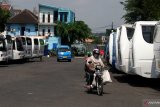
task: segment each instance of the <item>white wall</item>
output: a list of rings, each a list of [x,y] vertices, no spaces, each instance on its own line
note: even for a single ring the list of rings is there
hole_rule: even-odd
[[[39,34],[42,36],[48,36],[48,29],[50,29],[51,36],[54,36],[54,26],[48,26],[50,25],[46,26],[41,26],[43,25],[39,26]],[[45,29],[45,35],[41,35],[43,34],[43,29]]]
[[[43,14],[45,14],[45,23],[48,23],[48,13],[50,13],[50,23],[54,23],[54,13],[53,9],[49,8],[45,8],[41,7],[39,10],[39,22],[42,23],[43,23]]]

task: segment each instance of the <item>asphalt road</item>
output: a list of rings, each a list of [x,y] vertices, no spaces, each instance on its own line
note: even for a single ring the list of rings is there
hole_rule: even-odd
[[[81,58],[76,58],[71,61],[73,62],[56,62],[56,58],[44,58],[43,62],[39,62],[38,60],[34,61],[34,60],[27,63],[17,63],[15,62],[7,66],[5,65],[0,65],[0,107],[143,107],[143,100],[148,99],[160,99],[160,80],[150,79],[146,79],[138,76],[134,76],[126,75],[121,73],[117,73],[115,70],[107,68],[109,69],[112,77],[113,83],[105,85],[104,90],[104,96],[99,96],[94,93],[90,94],[86,93],[86,89],[82,86],[85,84],[83,66],[84,68],[84,60]]]

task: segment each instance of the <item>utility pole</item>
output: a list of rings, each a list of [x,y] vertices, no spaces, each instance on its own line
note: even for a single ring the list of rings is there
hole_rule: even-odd
[[[111,30],[113,30],[113,22],[112,20]]]

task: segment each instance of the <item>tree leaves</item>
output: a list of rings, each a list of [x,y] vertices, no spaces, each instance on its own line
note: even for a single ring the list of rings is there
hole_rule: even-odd
[[[10,16],[10,14],[8,10],[4,10],[0,8],[0,32],[3,32],[5,29],[5,25]]]
[[[63,44],[71,44],[74,42],[76,41],[74,40],[83,41],[88,37],[91,35],[91,30],[88,26],[87,24],[86,24],[82,21],[74,21],[76,22],[69,23],[57,22],[57,32],[60,37],[61,35],[62,43]]]
[[[125,11],[126,9],[126,14],[122,17],[124,18],[126,23],[133,23],[137,21],[146,21],[159,20],[160,18],[160,0],[127,0],[123,3],[124,7]]]

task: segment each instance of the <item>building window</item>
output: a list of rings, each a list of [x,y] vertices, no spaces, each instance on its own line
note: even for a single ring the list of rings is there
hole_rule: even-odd
[[[60,14],[60,19],[61,23],[63,20],[63,16],[64,15]]]
[[[64,22],[67,22],[67,13],[64,13]]]
[[[35,29],[35,31],[38,31],[38,26],[36,24]]]
[[[57,27],[55,25],[54,29],[54,33],[57,37]]]
[[[50,29],[48,29],[48,36],[51,36]]]
[[[7,31],[10,31],[11,29],[11,27],[9,26],[7,26]]]
[[[58,19],[58,11],[54,11],[54,21],[57,21]]]
[[[60,21],[63,22],[67,22],[67,18],[68,14],[67,12],[61,12],[60,15]]]
[[[45,29],[43,29],[42,32],[42,36],[45,36]]]
[[[48,29],[48,33],[50,33],[50,29]]]
[[[45,14],[43,13],[42,20],[43,24],[45,21]]]
[[[48,13],[48,23],[50,23],[50,13]]]

